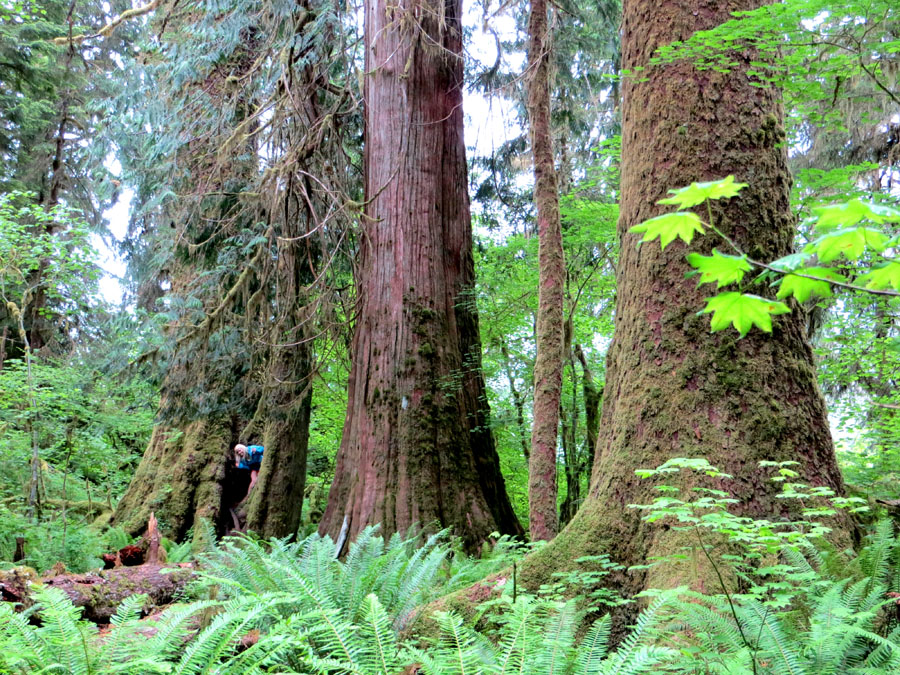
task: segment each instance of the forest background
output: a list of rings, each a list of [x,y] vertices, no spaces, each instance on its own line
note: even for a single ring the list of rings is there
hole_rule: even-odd
[[[0,10],[0,332],[0,560],[24,562],[42,572],[59,561],[74,572],[98,567],[100,555],[131,542],[155,512],[173,558],[205,550],[231,527],[230,508],[246,489],[245,476],[230,469],[228,452],[235,442],[264,441],[271,453],[254,495],[239,514],[252,530],[270,536],[340,532],[351,507],[328,511],[342,470],[338,457],[350,431],[348,387],[360,333],[366,212],[390,182],[389,173],[373,188],[363,137],[367,77],[361,8],[342,3],[244,2],[29,2],[2,0]],[[756,293],[788,302],[811,345],[846,490],[876,513],[896,508],[900,483],[900,427],[897,226],[900,109],[898,11],[890,1],[833,2],[781,2],[657,55],[666,64],[689,58],[701,71],[734,78],[736,48],[756,50],[740,75],[783,94],[791,208],[797,226],[794,246],[828,262],[821,238],[840,235],[836,266],[775,264]],[[473,310],[485,394],[466,413],[494,445],[511,512],[494,517],[535,533],[528,469],[534,448],[536,365],[541,328],[538,288],[543,269],[533,169],[533,46],[526,5],[484,3],[467,7],[463,27],[465,89],[482,107],[469,115],[468,177],[461,190],[471,196],[475,283],[457,303]],[[621,255],[622,88],[644,76],[623,67],[620,2],[564,2],[550,9],[550,123],[564,265],[560,289],[561,372],[551,454],[555,485],[540,483],[561,526],[571,521],[590,493],[617,299],[616,267]],[[776,304],[732,307],[712,319],[736,337],[778,331]],[[126,263],[121,302],[109,302],[99,290],[104,271],[99,250],[113,249]],[[742,279],[749,248],[716,267],[692,262],[703,280],[723,286]],[[468,388],[477,366],[468,363],[433,379],[436,393]],[[416,360],[430,364],[440,342],[432,332],[416,344]],[[112,236],[108,213],[129,204],[127,232]],[[405,524],[398,518],[353,522],[352,534],[381,521],[388,534]],[[691,235],[672,222],[655,233],[690,245]],[[405,298],[425,332],[432,310]],[[384,406],[419,404],[384,390]]]

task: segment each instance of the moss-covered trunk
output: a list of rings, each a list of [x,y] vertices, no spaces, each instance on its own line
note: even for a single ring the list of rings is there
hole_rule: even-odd
[[[312,370],[311,341],[305,328],[310,322],[304,288],[311,270],[306,262],[319,256],[305,235],[315,227],[304,210],[303,216],[286,220],[277,241],[276,306],[281,315],[270,335],[272,349],[269,359],[266,387],[262,395],[263,443],[266,449],[257,482],[247,505],[246,528],[266,537],[283,537],[295,534],[301,519],[306,473],[312,396],[311,377]]]
[[[266,537],[293,535],[300,522],[306,472],[313,342],[336,322],[331,304],[337,278],[344,283],[340,250],[349,220],[346,198],[350,174],[345,143],[355,124],[344,90],[336,86],[340,23],[328,9],[300,0],[289,18],[250,10],[234,18],[248,21],[232,41],[204,43],[210,48],[223,49],[213,64],[161,79],[163,94],[172,99],[185,143],[177,147],[179,173],[171,178],[179,199],[173,204],[176,248],[172,295],[188,302],[171,304],[182,312],[172,329],[176,348],[162,389],[168,405],[160,409],[164,424],[185,430],[184,441],[165,443],[165,429],[158,429],[115,518],[136,529],[154,508],[167,532],[179,536],[202,515],[208,515],[221,532],[234,525],[230,509],[243,519],[240,525]],[[167,44],[204,40],[196,28],[219,18],[216,7],[175,6],[165,19]],[[258,480],[247,501],[237,506],[247,493],[250,471],[236,469],[231,449],[236,442],[261,443],[266,447]],[[261,95],[273,73],[258,64],[270,63],[280,70],[278,91],[271,97]],[[176,59],[178,49],[164,52]]]
[[[337,538],[344,532],[349,540],[365,526],[380,523],[386,534],[419,524],[450,526],[472,547],[494,531],[521,532],[506,494],[494,443],[488,425],[477,318],[472,291],[474,271],[463,132],[460,2],[426,0],[401,7],[382,0],[366,2],[365,158],[366,206],[358,279],[360,303],[353,343],[348,408],[329,501],[319,530]]]
[[[759,460],[795,460],[805,482],[843,490],[801,312],[779,318],[771,335],[754,331],[742,340],[732,331],[710,334],[708,317],[696,316],[709,292],[686,277],[685,246],[678,242],[661,251],[658,244],[637,246],[637,237],[627,233],[630,227],[661,212],[657,202],[668,189],[732,174],[750,185],[739,196],[716,208],[716,221],[753,258],[766,260],[784,255],[791,251],[795,229],[789,203],[790,186],[779,92],[755,85],[746,72],[754,55],[736,54],[737,69],[729,73],[699,72],[688,63],[649,68],[625,82],[619,264],[615,333],[608,357],[604,403],[589,496],[579,513],[555,541],[519,566],[519,579],[534,586],[581,556],[605,553],[627,566],[646,562],[650,557],[672,553],[676,545],[672,530],[661,524],[646,524],[629,504],[648,503],[656,496],[652,482],[637,479],[635,469],[658,466],[671,457],[704,457],[735,477],[721,486],[740,499],[739,508],[749,515],[778,519],[790,506],[775,497],[779,489],[757,465]],[[624,70],[646,66],[656,47],[728,20],[731,12],[759,7],[759,0],[687,1],[625,0],[623,38]],[[629,594],[650,586],[697,582],[690,567],[657,567],[651,575],[645,570],[623,573],[616,581]],[[691,248],[708,253],[714,238],[706,237]]]
[[[565,269],[559,205],[558,184],[552,145],[550,92],[551,70],[551,45],[547,0],[531,0],[529,23],[528,70],[528,111],[535,183],[534,192],[539,243],[539,302],[537,318],[537,345],[534,369],[534,401],[531,449],[529,460],[529,525],[532,540],[549,540],[557,534],[559,525],[557,513],[557,449],[563,365],[563,292],[565,280]]]
[[[190,423],[180,430],[160,425],[155,427],[147,448],[128,489],[119,502],[112,522],[133,535],[143,532],[151,513],[155,512],[161,531],[168,537],[179,539],[202,518],[215,528],[223,529],[231,495],[225,492],[226,476],[232,476],[233,462],[229,463],[230,449],[235,441],[231,423],[223,420],[203,420]]]

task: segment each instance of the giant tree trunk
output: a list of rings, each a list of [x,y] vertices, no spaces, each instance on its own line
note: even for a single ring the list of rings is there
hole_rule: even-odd
[[[649,68],[625,82],[620,240],[615,333],[608,357],[604,404],[589,497],[575,518],[552,543],[519,566],[519,580],[536,586],[580,556],[605,553],[628,567],[674,551],[681,543],[665,525],[645,523],[629,504],[648,503],[656,496],[653,482],[636,478],[635,469],[658,466],[671,457],[703,457],[735,477],[719,486],[737,496],[743,513],[777,520],[792,507],[775,497],[779,489],[757,465],[760,460],[796,460],[804,481],[842,491],[827,418],[800,312],[779,318],[771,335],[753,331],[741,340],[733,330],[710,334],[708,318],[696,316],[710,290],[685,277],[685,246],[678,242],[661,251],[657,243],[638,246],[628,228],[661,212],[656,203],[671,188],[733,174],[748,185],[740,196],[716,207],[716,222],[754,258],[766,260],[790,253],[795,230],[789,203],[789,179],[779,91],[753,85],[746,72],[753,55],[734,55],[739,66],[731,73],[699,72],[688,63]],[[625,0],[623,30],[624,69],[646,66],[655,48],[727,20],[733,11],[754,9],[760,0],[683,0],[677,1]],[[689,566],[657,566],[651,575],[645,570],[622,572],[616,580],[627,595],[651,586],[696,583]],[[715,240],[706,236],[690,248],[708,253]]]
[[[280,48],[262,28],[254,25],[241,32],[242,42],[202,78],[168,92],[182,108],[189,140],[179,151],[184,169],[179,192],[185,195],[178,242],[186,242],[183,267],[173,282],[185,296],[200,296],[205,304],[204,318],[179,337],[180,372],[169,372],[164,388],[168,402],[190,402],[192,392],[209,399],[193,406],[186,415],[168,414],[168,426],[181,426],[185,434],[167,443],[167,427],[157,428],[126,495],[116,511],[115,520],[130,530],[140,526],[149,511],[154,509],[166,534],[179,537],[201,517],[208,518],[220,533],[235,525],[231,510],[245,521],[237,524],[265,537],[292,535],[300,523],[304,487],[311,404],[309,381],[312,367],[310,334],[315,304],[309,287],[321,282],[325,223],[335,229],[343,223],[331,212],[341,199],[340,170],[323,170],[324,157],[333,169],[343,140],[335,120],[335,107],[345,108],[343,95],[329,95],[330,81],[322,74],[334,63],[325,57],[316,65],[296,64],[297,58],[284,59],[282,82],[291,84],[290,96],[276,97],[268,124],[274,131],[266,136],[254,122],[260,83],[252,78],[267,51]],[[231,251],[239,261],[216,287],[204,286],[202,277],[215,259],[217,241],[263,227],[265,234],[254,255]],[[258,479],[247,503],[237,506],[246,494],[251,472],[235,468],[232,447],[237,442],[263,444],[266,449]],[[219,352],[212,364],[206,363],[207,343],[221,326],[238,335],[241,349],[229,348],[229,361]],[[313,29],[317,13],[306,3],[299,3],[290,24],[298,37]],[[188,7],[177,17],[187,31],[203,16]],[[211,117],[202,102],[208,97],[219,104],[223,118]],[[262,151],[272,163],[262,172],[255,160]],[[227,414],[197,419],[208,410],[226,410]]]
[[[488,420],[477,318],[472,291],[474,276],[471,230],[463,136],[460,1],[421,0],[402,7],[380,0],[366,0],[365,158],[366,210],[361,246],[359,276],[360,307],[353,342],[347,413],[331,491],[320,531],[336,538],[344,531],[350,539],[365,526],[380,523],[385,534],[405,530],[414,524],[452,526],[471,548],[495,531],[514,533],[522,532],[507,497]]]
[[[128,489],[119,502],[112,522],[134,536],[144,530],[151,512],[156,513],[161,531],[167,536],[176,540],[181,539],[189,528],[199,524],[201,517],[220,530],[225,527],[229,503],[240,499],[239,488],[225,492],[226,476],[237,478],[231,458],[230,449],[235,441],[231,425],[225,420],[201,420],[190,423],[182,430],[160,425],[155,427],[145,452]]]
[[[563,364],[563,292],[565,274],[557,179],[552,144],[550,93],[550,35],[546,0],[532,0],[529,24],[528,73],[528,109],[535,181],[534,196],[537,213],[539,245],[539,304],[537,318],[537,347],[534,371],[534,405],[531,448],[529,459],[529,526],[532,540],[549,540],[558,532],[557,499],[557,448]]]

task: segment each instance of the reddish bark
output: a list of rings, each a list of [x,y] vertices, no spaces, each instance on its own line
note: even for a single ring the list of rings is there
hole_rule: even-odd
[[[537,318],[537,350],[534,371],[534,405],[531,447],[529,459],[529,521],[532,540],[550,540],[558,532],[557,499],[557,445],[563,362],[563,298],[565,271],[558,196],[558,185],[552,146],[550,91],[550,54],[551,50],[547,0],[532,0],[529,22],[528,74],[528,106],[535,182],[534,197],[537,213],[539,245],[539,304]]]
[[[366,209],[360,255],[359,282],[360,307],[353,342],[348,409],[332,487],[319,532],[349,540],[367,525],[381,523],[384,533],[407,530],[413,523],[450,525],[473,548],[492,532],[521,533],[507,496],[494,443],[488,425],[477,318],[472,293],[474,270],[463,135],[460,1],[419,0],[402,7],[382,0],[366,1],[365,159]]]

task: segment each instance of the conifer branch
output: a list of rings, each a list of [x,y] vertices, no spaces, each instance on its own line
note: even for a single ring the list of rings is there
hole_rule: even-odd
[[[148,4],[125,11],[115,17],[95,34],[82,34],[74,36],[63,36],[54,38],[52,42],[57,45],[79,45],[86,41],[102,37],[109,37],[116,28],[126,21],[147,14],[155,9],[161,4],[161,0],[152,0]]]

